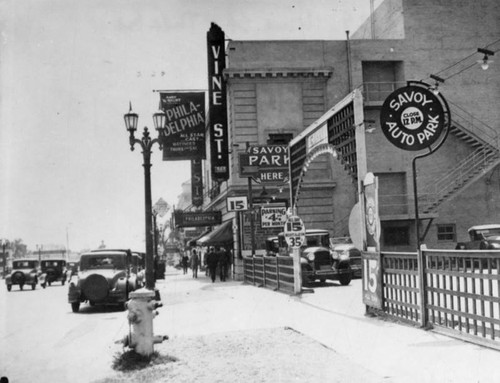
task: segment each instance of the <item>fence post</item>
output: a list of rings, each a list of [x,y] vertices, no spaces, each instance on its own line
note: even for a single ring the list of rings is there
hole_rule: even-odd
[[[276,270],[277,286],[277,290],[280,290],[280,282],[279,265],[279,257],[280,256],[276,255]]]
[[[256,256],[252,255],[252,282],[254,286],[255,284],[255,257]]]
[[[423,328],[427,327],[428,321],[428,316],[426,307],[427,305],[427,287],[425,271],[425,260],[424,251],[419,247],[417,251],[418,253],[418,268],[420,289],[419,294],[420,292],[420,309],[421,313],[420,320],[420,326]]]

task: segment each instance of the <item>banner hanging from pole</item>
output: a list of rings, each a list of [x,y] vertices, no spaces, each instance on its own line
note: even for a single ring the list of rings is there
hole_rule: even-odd
[[[205,142],[205,92],[192,92],[166,91],[160,93],[160,101],[161,109],[166,113],[165,136],[163,143],[163,161],[178,160],[206,159]]]

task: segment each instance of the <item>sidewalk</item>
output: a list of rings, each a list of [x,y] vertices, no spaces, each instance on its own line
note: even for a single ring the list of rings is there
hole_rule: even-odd
[[[231,331],[289,327],[317,341],[331,349],[360,369],[366,370],[381,382],[500,382],[500,352],[467,343],[416,328],[364,316],[364,307],[361,300],[361,280],[355,280],[347,287],[334,286],[317,288],[311,293],[294,296],[233,281],[212,283],[202,272],[198,279],[191,278],[191,274],[184,275],[173,269],[168,269],[166,279],[157,282],[164,305],[154,323],[155,334],[176,337],[213,334]],[[346,376],[346,380],[338,381],[353,381]]]

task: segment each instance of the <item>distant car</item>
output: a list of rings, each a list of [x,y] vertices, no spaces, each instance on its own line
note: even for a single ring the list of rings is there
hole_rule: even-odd
[[[72,275],[77,275],[78,272],[79,262],[68,262],[67,265],[68,275],[68,279],[70,279]]]
[[[468,233],[470,238],[470,242],[461,242],[457,243],[456,249],[463,250],[500,250],[500,224],[489,224],[487,225],[481,225],[473,226],[468,229]]]
[[[332,252],[332,258],[340,260],[348,260],[352,271],[352,278],[361,278],[362,274],[361,251],[357,248],[351,243],[335,243],[333,238],[330,241],[330,249]]]
[[[39,273],[38,268],[38,261],[33,259],[17,259],[12,262],[12,269],[10,274],[6,276],[5,280],[8,291],[11,291],[13,285],[18,285],[21,291],[25,285],[30,285],[34,291],[38,282],[38,277]]]
[[[52,283],[57,282],[61,282],[63,286],[67,279],[68,275],[68,271],[66,267],[66,261],[61,259],[43,259],[40,263],[41,268],[40,283],[44,289],[47,285],[51,286]]]
[[[84,253],[80,256],[79,267],[79,271],[76,278],[72,278],[69,284],[68,297],[68,301],[71,305],[73,312],[78,312],[81,303],[88,302],[91,306],[96,305],[118,305],[124,310],[125,303],[129,298],[129,293],[137,289],[138,287],[136,274],[132,272],[131,268],[132,255],[130,251],[114,250],[100,250],[102,251]]]

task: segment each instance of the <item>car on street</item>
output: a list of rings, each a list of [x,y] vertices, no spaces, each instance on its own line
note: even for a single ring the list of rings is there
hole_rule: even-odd
[[[461,242],[457,243],[456,249],[463,250],[500,250],[500,224],[488,224],[484,225],[478,225],[470,227],[468,231],[470,241],[466,242]]]
[[[67,263],[68,276],[68,280],[70,279],[72,275],[77,275],[78,272],[79,262],[72,261]]]
[[[11,291],[13,285],[18,285],[20,290],[24,290],[23,289],[25,285],[30,285],[34,291],[38,282],[39,271],[38,266],[38,261],[34,259],[17,259],[12,262],[12,268],[11,273],[6,276],[5,280],[8,291]]]
[[[124,309],[125,303],[129,298],[129,293],[138,288],[137,278],[136,274],[132,272],[132,252],[124,250],[98,250],[100,251],[88,252],[81,254],[79,262],[79,270],[76,277],[72,277],[69,284],[68,299],[73,312],[78,312],[80,308],[80,304],[87,301],[91,306],[96,305],[117,305]]]
[[[66,265],[66,261],[62,259],[43,259],[40,263],[41,271],[40,280],[40,284],[44,289],[47,285],[50,286],[55,282],[61,282],[62,285],[64,285],[68,277],[68,271]]]
[[[308,229],[305,233],[305,241],[303,245],[300,249],[300,256],[302,279],[302,284],[307,285],[317,280],[323,283],[327,280],[335,280],[339,281],[341,285],[349,285],[352,278],[352,272],[349,259],[345,259],[335,258],[330,248],[330,236],[328,230],[318,229]],[[286,242],[284,233],[282,231],[278,236],[279,255],[291,255],[292,253]]]
[[[340,260],[348,260],[352,271],[352,278],[362,278],[362,272],[361,251],[353,244],[351,242],[349,238],[343,238],[339,239],[335,238],[330,238],[330,249],[334,258]]]

